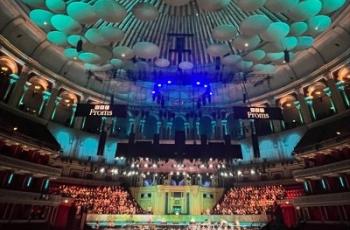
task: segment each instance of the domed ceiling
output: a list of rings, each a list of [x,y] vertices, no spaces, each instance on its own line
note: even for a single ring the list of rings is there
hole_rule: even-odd
[[[47,34],[47,40],[54,45],[59,47],[66,58],[84,65],[85,70],[95,73],[104,73],[111,79],[121,79],[134,82],[142,82],[147,89],[144,94],[139,94],[137,99],[150,98],[154,101],[160,100],[157,96],[166,92],[174,97],[173,103],[185,103],[203,95],[209,98],[213,93],[210,85],[240,82],[243,78],[266,77],[273,76],[277,67],[293,60],[299,52],[312,46],[316,37],[328,29],[339,10],[346,4],[346,0],[147,0],[17,0],[22,3],[31,20]],[[194,93],[192,89],[195,85],[203,87]],[[124,97],[129,97],[130,87],[124,93]],[[118,87],[124,83],[117,80]],[[221,89],[223,94],[225,89]]]

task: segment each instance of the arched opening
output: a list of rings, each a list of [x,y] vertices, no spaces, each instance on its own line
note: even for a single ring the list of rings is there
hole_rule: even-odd
[[[310,110],[312,114],[313,119],[316,120],[322,119],[328,117],[332,115],[336,112],[331,96],[327,95],[329,88],[322,82],[318,82],[308,87],[306,93],[307,91],[308,100],[307,102]]]
[[[39,116],[43,114],[42,113],[48,98],[49,98],[49,94],[46,94],[47,90],[48,92],[50,88],[51,87],[48,81],[41,77],[34,74],[32,74],[27,83],[26,82],[28,88],[26,92],[25,91],[22,99],[21,97],[21,100],[19,104],[20,108],[26,112],[34,114]]]
[[[52,117],[53,120],[67,126],[70,126],[72,121],[72,117],[74,112],[73,108],[78,102],[78,97],[74,94],[64,90],[59,94],[59,100],[56,99],[57,106],[56,107],[53,112]]]
[[[152,115],[148,115],[145,120],[144,128],[144,132],[143,133],[145,138],[148,139],[153,139],[154,136],[157,132],[157,119],[156,117]]]
[[[13,74],[17,74],[18,70],[17,63],[11,59],[7,57],[3,56],[4,57],[0,57],[0,100],[5,101],[5,103],[8,99],[12,89],[13,88],[11,84],[11,75]]]
[[[240,124],[240,120],[236,119],[235,119],[233,114],[230,114],[227,118],[227,128],[228,133],[231,137],[232,139],[237,140],[242,139],[244,137],[244,133],[241,131],[243,131]]]
[[[284,97],[279,100],[278,103],[280,106],[282,110],[283,117],[283,121],[284,129],[289,129],[294,128],[302,124],[303,123],[301,115],[299,102],[297,101],[295,96],[291,94]]]
[[[199,132],[201,136],[206,135],[209,140],[212,134],[211,119],[211,118],[207,116],[204,116],[200,118],[200,121]]]
[[[348,67],[344,67],[334,73],[334,74],[337,81],[337,87],[341,94],[343,101],[344,105],[348,108],[350,108],[350,68]]]
[[[175,137],[176,132],[184,132],[185,130],[185,118],[178,116],[176,117],[175,118],[173,122],[172,137]]]

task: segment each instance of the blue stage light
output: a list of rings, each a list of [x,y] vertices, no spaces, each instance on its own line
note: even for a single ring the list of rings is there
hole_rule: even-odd
[[[201,84],[200,81],[197,81],[196,84],[199,85]]]
[[[205,83],[204,88],[207,88],[209,86],[206,84]]]
[[[162,84],[160,83],[156,86],[161,87],[162,87]]]
[[[213,95],[213,93],[211,92],[208,94]]]
[[[168,84],[172,84],[172,81],[170,80],[167,81]]]
[[[152,90],[152,94],[155,94],[156,93],[155,90]]]

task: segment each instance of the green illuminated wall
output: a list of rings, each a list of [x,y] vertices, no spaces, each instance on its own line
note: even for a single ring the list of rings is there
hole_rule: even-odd
[[[138,202],[143,209],[146,210],[152,211],[153,214],[157,215],[176,214],[174,211],[174,206],[181,206],[181,211],[177,214],[187,215],[185,214],[195,215],[199,215],[206,212],[208,210],[212,209],[219,199],[222,197],[224,190],[223,188],[211,188],[196,186],[179,186],[157,185],[159,186],[139,187],[135,187],[131,188],[132,195]],[[175,197],[174,194],[178,194],[180,193],[183,195],[180,197]]]

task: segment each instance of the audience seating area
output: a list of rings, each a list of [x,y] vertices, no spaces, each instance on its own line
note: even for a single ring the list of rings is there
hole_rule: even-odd
[[[50,189],[50,193],[73,199],[73,204],[79,209],[87,209],[88,213],[99,214],[143,214],[144,212],[139,206],[136,201],[132,198],[131,194],[124,188],[119,186],[89,186],[73,185],[53,184]]]
[[[226,192],[223,198],[215,207],[212,212],[213,214],[217,214],[232,215],[230,214],[239,215],[245,215],[264,214],[270,211],[275,202],[282,200],[286,198],[286,189],[282,186],[262,186],[258,187],[248,186],[243,187],[238,187],[232,188]]]
[[[0,154],[2,154],[6,156],[8,156],[35,163],[46,165],[48,165],[49,161],[49,155],[41,153],[36,150],[32,150],[26,149],[19,145],[7,145],[4,141],[0,140]]]
[[[318,154],[312,158],[308,158],[304,160],[306,168],[313,167],[321,166],[324,165],[341,161],[350,159],[350,149],[349,147],[345,147],[345,148],[338,150],[334,150],[329,154]]]

